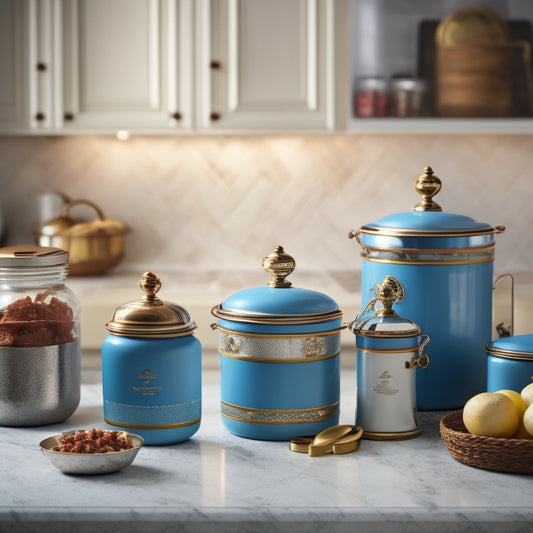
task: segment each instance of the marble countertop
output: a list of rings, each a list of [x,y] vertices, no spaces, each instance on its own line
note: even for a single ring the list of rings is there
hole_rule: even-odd
[[[452,458],[440,439],[438,425],[442,412],[421,412],[418,417],[424,432],[416,439],[400,441],[363,441],[358,451],[346,455],[311,457],[290,451],[287,442],[266,442],[243,439],[226,432],[220,420],[218,375],[204,376],[202,427],[191,440],[176,445],[156,447],[144,446],[131,466],[117,473],[95,476],[67,476],[55,469],[41,453],[38,444],[45,437],[72,429],[103,427],[101,386],[99,372],[84,372],[81,407],[63,424],[25,428],[0,428],[0,465],[2,476],[0,487],[0,532],[122,531],[135,532],[169,531],[206,532],[264,531],[367,532],[444,532],[457,531],[506,533],[533,531],[533,484],[530,476],[495,473],[465,466]],[[341,379],[341,423],[353,423],[355,408],[355,374],[344,370]]]

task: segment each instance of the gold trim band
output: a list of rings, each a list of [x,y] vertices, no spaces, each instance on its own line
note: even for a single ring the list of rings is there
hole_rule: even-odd
[[[106,423],[117,426],[122,427],[133,429],[151,430],[164,429],[173,429],[187,426],[192,425],[201,421],[201,417],[197,418],[197,419],[177,424],[163,425],[140,425],[126,424],[110,420],[106,418],[104,419]]]
[[[494,228],[489,228],[482,230],[469,230],[469,229],[450,231],[428,230],[418,230],[406,228],[373,228],[366,226],[364,226],[359,229],[359,233],[363,233],[371,235],[387,236],[392,237],[404,237],[408,236],[417,237],[455,237],[476,236],[502,233],[506,229],[501,226]]]
[[[422,265],[453,265],[470,264],[474,264],[490,262],[494,261],[494,257],[479,259],[475,260],[431,261],[419,261],[415,260],[411,261],[403,260],[405,261],[399,260],[379,259],[371,258],[365,256],[361,254],[362,259],[366,261],[385,264],[399,264]]]
[[[416,352],[419,350],[419,346],[413,346],[415,347],[402,349],[382,350],[372,349],[357,347],[357,350],[363,352],[382,354],[394,354],[407,353]]]
[[[296,325],[310,324],[314,323],[331,321],[342,318],[342,310],[336,310],[318,313],[311,313],[303,315],[272,315],[248,313],[244,311],[235,311],[223,309],[220,304],[212,308],[211,312],[215,317],[223,319],[241,322],[261,324]]]
[[[272,425],[279,424],[279,425],[312,423],[327,420],[337,415],[339,411],[339,401],[329,405],[316,408],[312,408],[295,410],[276,410],[249,408],[234,405],[227,402],[221,401],[221,413],[224,417],[241,422]]]
[[[264,358],[260,358],[252,357],[245,355],[236,355],[220,351],[221,355],[228,357],[232,359],[243,360],[254,362],[273,363],[271,362],[280,363],[300,363],[311,362],[330,359],[336,357],[340,354],[340,351],[327,356],[319,357],[293,358],[295,359],[286,358],[282,359]]]
[[[259,362],[308,362],[331,358],[337,356],[340,352],[340,330],[316,334],[290,335],[264,335],[244,334],[228,330],[220,329],[218,348],[221,355],[236,359]]]

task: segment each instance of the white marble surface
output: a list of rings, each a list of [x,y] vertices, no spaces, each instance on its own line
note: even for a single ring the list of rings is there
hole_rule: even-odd
[[[475,469],[456,462],[443,445],[438,432],[438,422],[443,413],[427,412],[419,414],[423,433],[416,439],[392,442],[363,441],[357,452],[342,456],[310,457],[290,451],[287,443],[246,440],[232,435],[222,427],[219,412],[219,389],[216,376],[206,376],[203,398],[203,418],[200,430],[189,442],[163,447],[143,447],[132,465],[121,472],[99,476],[67,476],[55,469],[41,453],[38,444],[41,439],[65,430],[103,426],[101,388],[98,373],[85,373],[81,405],[73,416],[63,424],[30,428],[0,428],[0,532],[120,531],[147,532],[157,531],[228,532],[299,531],[442,532],[458,531],[511,533],[533,531],[533,482],[530,476],[504,474]],[[352,423],[355,407],[355,377],[353,372],[342,371],[341,423]]]

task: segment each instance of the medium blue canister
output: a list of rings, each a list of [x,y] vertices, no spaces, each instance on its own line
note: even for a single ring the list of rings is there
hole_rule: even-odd
[[[487,392],[495,392],[499,390],[513,390],[519,392],[527,385],[531,383],[533,379],[533,334],[525,334],[499,338],[488,343],[485,350],[487,354]]]
[[[432,198],[441,189],[441,182],[430,167],[426,167],[423,175],[415,181],[415,189],[423,198],[410,212],[389,215],[349,233],[351,237],[356,237],[362,249],[361,256],[363,260],[361,286],[363,302],[370,300],[372,288],[389,274],[403,283],[407,296],[395,306],[398,313],[411,319],[431,338],[431,366],[416,375],[417,404],[419,409],[443,409],[460,408],[473,395],[486,390],[486,365],[483,349],[491,339],[492,323],[493,264],[495,246],[494,235],[506,229],[500,226],[493,228],[489,224],[476,222],[470,217],[445,212]]]
[[[375,287],[376,296],[370,300],[349,326],[356,336],[357,357],[356,362],[357,392],[356,425],[363,427],[365,438],[380,440],[391,440],[415,437],[422,431],[417,422],[416,389],[415,372],[427,368],[430,359],[424,351],[430,337],[421,334],[419,326],[407,318],[401,317],[391,308],[405,298],[405,290],[402,284],[390,275]]]
[[[104,416],[106,423],[115,429],[127,429],[142,436],[146,445],[160,445],[181,442],[191,437],[199,429],[201,418],[201,344],[192,334],[197,325],[191,319],[187,311],[180,306],[162,301],[155,295],[161,287],[161,281],[152,272],[146,272],[138,283],[145,294],[142,299],[125,304],[116,309],[111,320],[106,326],[110,334],[102,344],[102,369]]]
[[[315,435],[326,428],[338,424],[340,393],[340,337],[342,313],[333,299],[317,291],[294,287],[285,278],[295,269],[295,260],[280,246],[263,260],[263,268],[273,276],[268,286],[250,288],[235,293],[213,309],[212,313],[219,320],[212,327],[219,330],[219,349],[221,356],[221,412],[223,425],[232,433],[242,437],[264,440],[287,440],[304,435]]]

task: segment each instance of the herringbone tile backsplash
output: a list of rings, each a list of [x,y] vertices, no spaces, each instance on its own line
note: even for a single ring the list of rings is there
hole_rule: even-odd
[[[301,271],[360,271],[359,246],[347,237],[348,231],[392,213],[410,210],[418,200],[412,182],[429,164],[444,183],[437,199],[446,211],[464,214],[492,225],[506,225],[507,231],[497,237],[496,272],[533,272],[533,207],[531,202],[533,153],[533,136],[493,135],[379,135],[321,134],[313,135],[194,136],[134,137],[124,143],[111,137],[87,136],[57,137],[0,137],[0,164],[1,202],[7,230],[5,241],[10,244],[32,241],[36,225],[36,196],[47,191],[61,191],[72,198],[87,198],[99,204],[107,216],[123,221],[129,228],[125,259],[118,269],[143,271],[147,269],[183,270],[228,273],[236,271],[260,271],[260,260],[279,243],[294,256]],[[94,216],[89,210],[75,212],[88,219]]]

